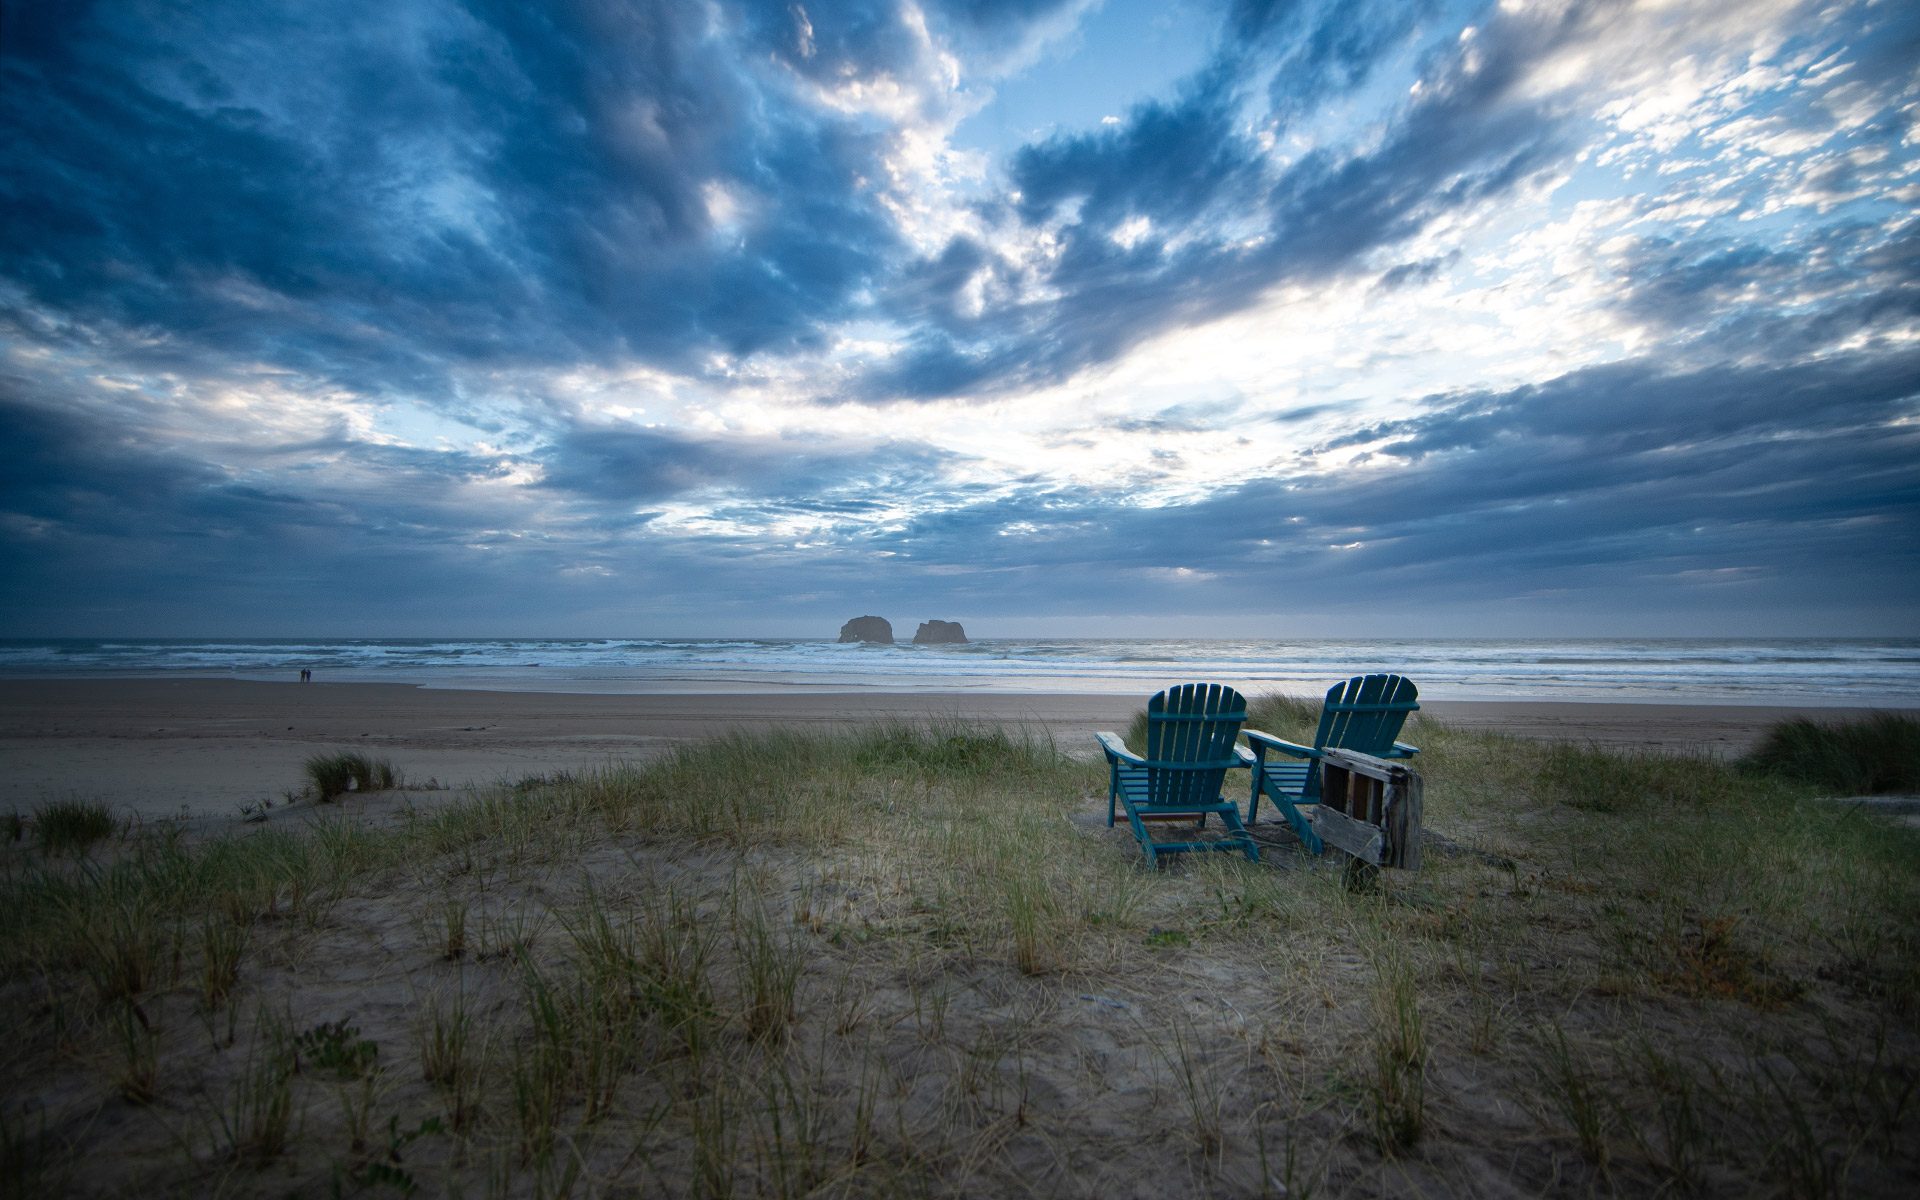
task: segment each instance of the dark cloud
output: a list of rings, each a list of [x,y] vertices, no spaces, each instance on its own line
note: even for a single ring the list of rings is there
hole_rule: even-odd
[[[1186,225],[1199,223],[1214,205],[1247,199],[1258,180],[1257,154],[1235,127],[1231,76],[1217,71],[1188,84],[1186,95],[1173,103],[1148,102],[1134,108],[1121,126],[1095,133],[1062,137],[1022,149],[1011,162],[1011,182],[1017,193],[1014,210],[1028,223],[1043,223],[1069,202],[1080,202],[1076,225],[1103,236],[1134,215]]]
[[[1271,69],[1269,100],[1273,119],[1283,127],[1331,98],[1347,94],[1366,83],[1383,57],[1405,44],[1414,30],[1440,6],[1432,0],[1332,0],[1318,4],[1301,0],[1238,0],[1230,6],[1228,25],[1229,52],[1243,57],[1247,70]]]
[[[9,567],[0,602],[25,612],[35,590],[168,608],[175,589],[268,617],[325,609],[305,598],[351,581],[379,580],[392,612],[409,613],[453,582],[483,607],[501,595],[571,606],[639,587],[724,594],[727,607],[775,603],[800,580],[826,604],[870,595],[881,578],[890,593],[924,595],[983,614],[1078,609],[1096,595],[1105,612],[1189,612],[1200,595],[1211,611],[1267,611],[1311,597],[1316,611],[1371,612],[1387,601],[1451,607],[1470,627],[1474,605],[1524,604],[1527,597],[1567,591],[1595,603],[1662,603],[1697,612],[1724,588],[1756,612],[1819,611],[1841,579],[1855,611],[1897,612],[1912,592],[1920,538],[1920,354],[1892,358],[1862,354],[1782,370],[1761,366],[1672,375],[1646,360],[1588,369],[1535,386],[1434,397],[1423,414],[1366,430],[1353,444],[1375,447],[1373,459],[1332,474],[1307,466],[1222,483],[1211,495],[1174,504],[1134,505],[1121,489],[1071,491],[1019,479],[964,489],[943,483],[938,453],[909,442],[840,448],[711,441],[651,431],[574,430],[548,449],[546,494],[562,506],[543,521],[489,533],[459,483],[499,471],[499,463],[331,441],[309,448],[333,470],[377,486],[348,503],[308,485],[252,483],[52,413],[10,405],[0,422],[20,462],[0,498],[11,519],[0,540]],[[699,496],[709,517],[748,530],[791,515],[859,519],[810,549],[787,548],[750,534],[690,538],[654,529],[646,505]],[[903,493],[931,502],[889,526],[867,518]],[[127,479],[148,501],[132,510],[103,483]]]
[[[1443,273],[1457,262],[1460,256],[1455,250],[1445,255],[1395,265],[1381,274],[1376,285],[1382,291],[1391,291],[1427,283],[1441,277]]]
[[[1771,245],[1716,237],[1636,239],[1617,255],[1613,304],[1625,318],[1672,344],[1674,356],[1730,357],[1759,355],[1782,362],[1821,353],[1825,348],[1850,339],[1898,337],[1920,311],[1920,222],[1909,220],[1890,226],[1857,221],[1834,222],[1787,243]]]
[[[1689,589],[1738,581],[1745,601],[1764,611],[1837,604],[1831,592],[1838,562],[1860,607],[1887,614],[1907,603],[1920,559],[1920,353],[1893,358],[1859,355],[1782,370],[1761,367],[1672,375],[1645,360],[1586,370],[1537,386],[1436,399],[1426,415],[1365,431],[1353,443],[1384,443],[1383,456],[1341,473],[1306,470],[1229,483],[1210,498],[1179,505],[1133,506],[1102,497],[1034,490],[916,520],[896,546],[922,563],[974,564],[986,589],[999,571],[1032,572],[1030,586],[1059,602],[1099,593],[1118,611],[1176,611],[1193,596],[1179,569],[1205,576],[1211,602],[1264,612],[1279,604],[1365,610],[1405,594],[1432,603],[1511,599],[1563,589],[1627,605],[1635,588],[1685,609]]]
[[[831,446],[773,438],[701,437],[669,430],[617,429],[576,427],[557,438],[544,454],[547,487],[608,502],[654,502],[706,490],[738,493],[798,509],[822,511],[847,505],[871,506],[871,498],[823,497],[828,494],[862,488],[881,493],[923,490],[951,456],[918,444],[890,442],[872,446]]]
[[[7,95],[35,100],[4,105],[9,218],[0,234],[0,270],[24,290],[27,305],[195,345],[199,354],[251,355],[368,392],[438,393],[450,365],[610,361],[630,354],[687,369],[715,350],[740,355],[812,345],[888,258],[894,234],[857,179],[875,172],[875,136],[795,107],[772,104],[696,5],[582,3],[338,6],[306,19],[273,5],[204,4],[185,16],[127,3],[37,21],[6,45]]]
[[[1909,353],[1830,359],[1785,366],[1723,367],[1696,373],[1673,375],[1644,360],[1610,364],[1502,393],[1475,393],[1442,401],[1433,413],[1364,430],[1335,442],[1335,447],[1379,443],[1384,454],[1413,459],[1456,450],[1482,450],[1502,441],[1536,448],[1553,439],[1577,439],[1582,456],[1612,458],[1733,437],[1760,439],[1812,428],[1820,433],[1891,423],[1920,396],[1920,354]]]
[[[218,473],[204,465],[155,454],[137,441],[100,426],[81,414],[32,406],[0,395],[0,443],[5,445],[6,470],[0,472],[0,512],[10,520],[4,539],[16,545],[75,535],[131,536],[139,532],[143,514],[181,508],[193,495],[222,481]],[[145,504],[137,509],[124,503],[125,495],[141,496]],[[20,380],[5,380],[8,391],[19,391]]]
[[[1775,293],[1790,286],[1804,271],[1803,256],[1750,243],[1684,244],[1665,239],[1643,241],[1625,259],[1620,268],[1625,294],[1622,307],[1635,318],[1671,330],[1701,327],[1703,314],[1723,312],[1737,305],[1743,310],[1756,288]]]

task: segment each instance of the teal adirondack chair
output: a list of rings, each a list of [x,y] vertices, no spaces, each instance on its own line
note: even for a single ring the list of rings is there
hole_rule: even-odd
[[[1328,690],[1312,747],[1299,745],[1253,729],[1245,734],[1255,756],[1246,824],[1254,824],[1262,795],[1272,801],[1312,853],[1319,854],[1325,849],[1301,807],[1319,803],[1321,774],[1318,768],[1322,751],[1331,748],[1345,749],[1386,759],[1411,758],[1419,748],[1395,741],[1408,715],[1419,708],[1415,684],[1398,675],[1374,674],[1353,678]],[[1295,763],[1268,760],[1269,751],[1303,760]]]
[[[1197,850],[1241,850],[1250,861],[1259,862],[1259,851],[1241,820],[1237,804],[1222,797],[1221,790],[1228,769],[1253,766],[1254,755],[1235,743],[1246,716],[1245,699],[1231,687],[1189,683],[1159,692],[1148,702],[1145,756],[1130,753],[1117,733],[1096,733],[1110,766],[1108,826],[1116,824],[1116,803],[1123,807],[1150,866],[1157,865],[1159,855]],[[1211,841],[1157,842],[1148,834],[1147,823],[1191,820],[1203,829],[1210,814],[1220,816],[1227,836]]]

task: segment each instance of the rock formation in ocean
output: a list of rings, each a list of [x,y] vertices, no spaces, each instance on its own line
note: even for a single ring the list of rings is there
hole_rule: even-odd
[[[838,639],[840,643],[861,642],[892,644],[894,640],[890,623],[882,617],[867,615],[854,618],[843,625]]]
[[[968,640],[960,623],[940,620],[930,620],[920,624],[913,638],[913,644],[965,644]]]

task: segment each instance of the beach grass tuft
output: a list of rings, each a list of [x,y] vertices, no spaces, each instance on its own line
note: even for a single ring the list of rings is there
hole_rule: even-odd
[[[31,822],[36,844],[44,854],[82,854],[115,832],[118,824],[107,806],[96,801],[71,799],[47,802],[35,808]]]
[[[219,1136],[216,1144],[230,1159],[260,1164],[279,1156],[286,1148],[295,1123],[297,1103],[294,1086],[298,1060],[283,1019],[262,1012],[249,1046],[216,1114]]]
[[[1920,719],[1901,713],[1879,713],[1863,719],[1827,724],[1799,717],[1773,726],[1742,764],[1751,771],[1770,774],[1809,784],[1841,796],[1920,792]]]
[[[372,758],[359,752],[336,752],[310,756],[305,762],[305,772],[320,802],[329,802],[350,791],[365,792],[391,790],[400,785],[401,777],[389,760]]]

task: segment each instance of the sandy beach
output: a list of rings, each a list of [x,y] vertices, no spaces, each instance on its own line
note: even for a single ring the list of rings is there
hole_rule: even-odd
[[[144,815],[221,816],[301,788],[306,757],[326,750],[359,749],[390,760],[412,784],[461,789],[645,758],[674,743],[728,731],[946,719],[1019,725],[1093,753],[1092,731],[1124,728],[1142,700],[1121,696],[976,693],[605,695],[442,690],[403,685],[131,678],[0,681],[0,807],[26,811],[48,799],[94,799]],[[1772,723],[1800,713],[1835,721],[1865,710],[1744,706],[1442,701],[1424,704],[1424,715],[1468,728],[1496,729],[1524,737],[1670,752],[1738,756]]]

